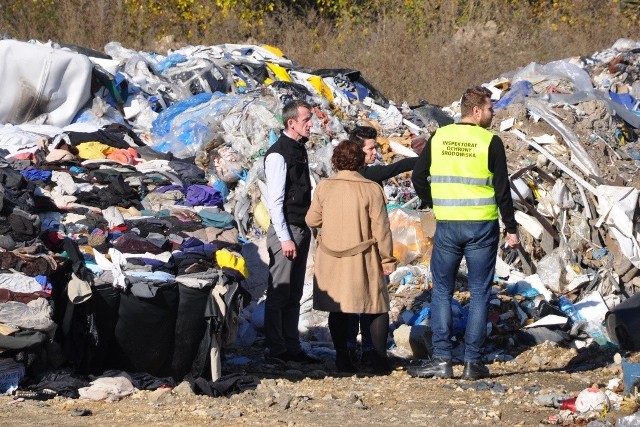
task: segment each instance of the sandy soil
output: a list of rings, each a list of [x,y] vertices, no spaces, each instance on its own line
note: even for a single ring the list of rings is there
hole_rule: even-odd
[[[483,426],[535,426],[555,423],[563,425],[584,425],[590,418],[614,423],[617,418],[635,410],[635,405],[628,399],[622,402],[622,408],[612,409],[605,414],[591,413],[578,415],[542,404],[552,398],[575,397],[582,390],[594,384],[604,388],[611,379],[622,378],[620,365],[616,365],[613,351],[596,348],[579,351],[546,343],[525,350],[509,362],[496,362],[490,365],[492,376],[486,380],[468,381],[460,380],[462,366],[454,366],[454,379],[419,379],[410,377],[405,370],[410,361],[394,358],[395,369],[389,376],[374,376],[365,372],[350,376],[335,372],[331,361],[316,365],[303,365],[291,362],[283,366],[271,365],[262,360],[240,367],[224,367],[225,373],[240,372],[255,376],[260,380],[256,388],[228,396],[216,398],[194,394],[186,382],[171,390],[139,391],[116,402],[93,401],[58,397],[44,401],[0,397],[0,425],[60,425],[71,426],[92,424],[98,426],[129,425],[315,425],[415,425],[448,426],[476,425]]]

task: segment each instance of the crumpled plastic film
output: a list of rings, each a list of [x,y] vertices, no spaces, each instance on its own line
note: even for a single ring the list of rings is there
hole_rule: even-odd
[[[587,152],[573,131],[564,124],[550,109],[550,108],[539,100],[531,98],[525,98],[525,106],[535,114],[541,117],[563,136],[565,141],[571,150],[574,157],[576,165],[587,175],[593,175],[597,177],[602,175],[597,165]]]

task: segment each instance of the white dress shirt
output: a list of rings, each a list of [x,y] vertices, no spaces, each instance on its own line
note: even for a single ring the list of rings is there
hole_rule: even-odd
[[[267,206],[276,235],[280,241],[292,240],[284,215],[284,203],[287,172],[286,163],[283,156],[278,153],[271,153],[265,159],[265,171],[267,190],[267,194],[266,198]],[[291,138],[285,131],[283,133]]]

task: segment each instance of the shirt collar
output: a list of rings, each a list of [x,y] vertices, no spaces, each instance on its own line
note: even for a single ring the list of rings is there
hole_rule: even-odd
[[[289,134],[288,134],[286,130],[284,130],[282,131],[284,135],[295,141],[299,141],[299,139],[294,138]]]
[[[300,144],[301,145],[305,145],[306,143],[309,139],[305,137],[301,137],[298,139],[297,140],[289,135],[284,129],[282,132],[283,135],[291,140]]]

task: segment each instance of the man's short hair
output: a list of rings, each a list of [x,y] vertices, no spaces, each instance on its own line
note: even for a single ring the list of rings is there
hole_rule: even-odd
[[[364,145],[364,141],[370,139],[377,139],[377,130],[370,126],[356,126],[349,134],[349,139],[361,145]]]
[[[467,117],[472,115],[474,107],[483,107],[486,102],[486,100],[491,98],[491,92],[486,87],[477,86],[467,89],[464,93],[461,100],[461,117]]]
[[[282,118],[285,129],[288,129],[288,121],[292,119],[295,120],[297,119],[299,114],[298,111],[299,107],[304,107],[311,110],[311,105],[305,101],[297,99],[299,100],[293,100],[286,104],[283,108],[282,114]]]

